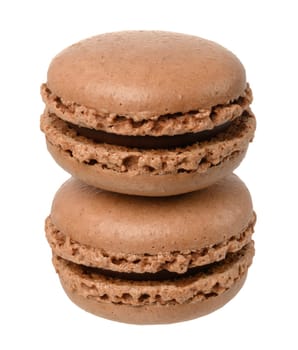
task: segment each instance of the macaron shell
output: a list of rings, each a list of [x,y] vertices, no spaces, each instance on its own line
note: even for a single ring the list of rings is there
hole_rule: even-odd
[[[194,191],[208,186],[232,172],[240,163],[244,157],[249,143],[253,137],[256,124],[254,116],[249,113],[240,124],[236,123],[226,132],[211,140],[183,148],[179,148],[172,150],[142,150],[104,144],[95,143],[84,137],[76,136],[75,132],[68,129],[65,123],[61,120],[51,118],[44,115],[41,120],[41,126],[46,135],[48,150],[59,165],[74,176],[89,184],[106,190],[133,195],[156,196],[169,196]]]
[[[131,116],[139,116],[143,119],[168,113],[187,112],[226,103],[239,97],[244,92],[246,85],[245,71],[241,63],[236,56],[221,46],[213,42],[193,36],[175,33],[155,31],[126,31],[128,32],[109,33],[93,37],[82,41],[69,47],[56,56],[49,67],[47,84],[52,92],[67,101],[74,102],[92,108],[100,112]]]
[[[160,198],[134,197],[98,190],[72,178],[63,185],[56,194],[52,205],[51,220],[55,227],[76,242],[116,253],[141,254],[157,254],[163,252],[190,250],[196,250],[220,243],[242,232],[246,229],[253,216],[253,211],[251,197],[244,183],[235,175],[230,175],[216,184],[206,189],[179,196]]]
[[[255,213],[247,227],[244,231],[235,236],[230,237],[226,240],[214,245],[210,245],[202,249],[196,250],[192,250],[161,252],[155,255],[147,254],[119,253],[85,245],[73,240],[68,236],[59,231],[53,224],[50,216],[47,218],[45,228],[46,236],[54,254],[68,261],[85,266],[95,267],[112,271],[128,273],[154,273],[165,270],[181,274],[186,273],[188,269],[209,264],[224,259],[228,253],[239,251],[250,242],[254,229],[256,218]]]
[[[206,267],[202,271],[190,276],[179,279],[174,279],[162,281],[140,281],[121,279],[111,277],[107,277],[94,270],[87,269],[82,266],[71,263],[61,258],[54,256],[53,262],[62,284],[67,293],[71,298],[75,293],[78,297],[79,306],[85,306],[82,299],[86,299],[93,302],[93,306],[98,308],[88,310],[106,318],[106,315],[102,313],[101,308],[106,309],[105,304],[118,306],[125,305],[135,308],[142,309],[147,312],[147,307],[160,305],[160,316],[161,318],[163,309],[167,315],[167,308],[172,307],[191,304],[195,308],[205,302],[210,299],[214,301],[218,298],[217,307],[222,306],[222,300],[220,297],[230,290],[232,290],[232,295],[236,284],[236,291],[239,280],[245,278],[248,268],[251,264],[254,253],[253,241],[239,252],[230,254],[226,259],[219,263],[212,264]],[[134,314],[133,323],[140,323]],[[116,318],[119,321],[127,322],[127,319]],[[159,323],[166,322],[163,317]],[[206,313],[213,311],[208,308]],[[146,323],[151,323],[149,318]],[[184,317],[177,321],[183,321]],[[224,298],[225,301],[230,298]],[[194,317],[198,316],[197,312]],[[199,315],[203,312],[199,311]]]
[[[162,175],[156,176],[148,174],[140,175],[127,174],[119,173],[106,169],[91,167],[87,164],[81,163],[60,148],[48,142],[47,147],[53,158],[62,168],[73,176],[79,179],[89,185],[109,191],[138,196],[159,197],[164,197],[176,195],[198,190],[205,188],[215,183],[224,177],[232,173],[239,165],[245,156],[247,149],[242,152],[231,156],[220,164],[209,169],[202,174],[198,172],[192,173]]]
[[[79,126],[115,134],[131,136],[143,136],[148,135],[152,136],[175,135],[179,135],[187,133],[195,133],[206,130],[212,129],[229,121],[231,121],[242,115],[249,107],[252,101],[252,92],[248,85],[243,94],[238,98],[226,104],[222,104],[216,105],[211,108],[174,114],[167,114],[142,120],[137,116],[121,116],[114,114],[104,113],[100,114],[94,109],[85,107],[74,102],[66,102],[60,97],[53,94],[49,89],[45,83],[41,88],[41,94],[46,106],[48,112],[54,114],[59,118],[63,120]]]
[[[140,307],[134,307],[136,306],[103,303],[99,303],[84,297],[71,290],[68,285],[64,284],[62,280],[61,282],[64,290],[71,301],[78,306],[88,312],[101,317],[115,321],[133,324],[167,324],[185,321],[197,318],[208,314],[220,308],[230,301],[239,291],[242,287],[246,279],[247,274],[244,274],[233,286],[221,295],[202,301],[198,301],[193,303],[170,305],[148,305]]]

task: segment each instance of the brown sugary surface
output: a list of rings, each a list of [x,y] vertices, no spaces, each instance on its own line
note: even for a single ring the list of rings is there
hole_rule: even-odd
[[[123,173],[127,172],[132,175],[145,174],[157,175],[168,174],[183,172],[204,172],[212,166],[217,165],[221,162],[237,153],[245,152],[249,142],[253,139],[256,123],[254,115],[249,111],[245,112],[241,117],[238,117],[226,131],[219,134],[210,140],[197,143],[187,147],[182,148],[155,150],[144,150],[113,145],[96,143],[82,136],[78,136],[76,132],[67,125],[68,124],[46,110],[41,119],[41,129],[46,135],[48,142],[67,153],[79,162]]]
[[[228,239],[217,244],[208,246],[202,249],[196,250],[165,252],[153,255],[151,254],[136,254],[118,253],[94,247],[75,241],[58,230],[52,222],[50,215],[46,220],[46,235],[49,243],[55,255],[59,256],[69,261],[87,266],[128,273],[132,272],[137,273],[146,273],[144,272],[154,273],[163,270],[167,270],[171,272],[184,273],[190,268],[209,264],[224,259],[227,254],[241,250],[244,246],[250,242],[254,230],[254,226],[256,218],[254,213],[253,216],[245,229],[237,235],[232,236]]]
[[[211,129],[228,121],[231,121],[240,116],[247,110],[252,100],[252,92],[248,85],[242,96],[233,101],[229,101],[225,104],[220,104],[208,109],[202,109],[185,113],[181,113],[160,115],[155,115],[145,119],[138,115],[126,116],[113,113],[100,113],[93,109],[74,102],[69,102],[51,92],[52,91],[44,83],[41,88],[41,94],[46,107],[49,112],[64,120],[80,126],[117,134],[135,136],[141,136],[148,135],[152,136],[173,135],[198,132]]]
[[[230,288],[246,273],[249,266],[251,265],[254,253],[254,244],[251,242],[239,251],[235,253],[230,253],[225,259],[220,262],[212,264],[208,267],[192,276],[170,280],[160,281],[137,281],[127,280],[105,276],[94,271],[63,259],[54,255],[53,258],[53,263],[60,278],[67,289],[90,300],[106,303],[123,304],[139,306],[159,304],[164,305],[182,304],[205,300],[211,297],[220,295]]]
[[[177,196],[163,197],[157,197],[129,196],[92,187],[72,177],[62,185],[54,197],[51,210],[51,221],[57,229],[75,241],[85,245],[102,249],[107,252],[156,256],[161,253],[188,251],[198,251],[221,243],[245,231],[253,217],[253,209],[251,197],[244,183],[235,174],[231,174],[204,189]]]
[[[53,59],[49,67],[47,77],[47,85],[51,91],[65,101],[74,102],[80,105],[95,109],[99,114],[107,114],[114,113],[119,116],[128,116],[138,121],[166,114],[185,113],[202,109],[208,109],[220,104],[225,104],[242,96],[246,87],[246,76],[244,67],[235,55],[223,47],[211,41],[194,36],[171,32],[155,31],[125,31],[98,35],[72,45],[61,52]]]

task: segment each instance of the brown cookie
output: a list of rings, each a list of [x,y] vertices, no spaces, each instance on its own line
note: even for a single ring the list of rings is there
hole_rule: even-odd
[[[254,254],[253,242],[251,238],[255,222],[255,218],[249,193],[244,184],[233,174],[206,189],[178,196],[160,198],[132,197],[96,189],[72,178],[61,187],[54,199],[50,216],[46,219],[46,235],[53,252],[53,262],[62,284],[69,297],[79,306],[96,315],[123,322],[143,324],[179,322],[206,314],[222,306],[236,294],[243,284]]]
[[[246,80],[245,71],[239,60],[230,52],[216,43],[193,36],[159,31],[129,31],[99,35],[70,46],[55,57],[49,67],[47,83],[43,85],[41,91],[46,108],[41,120],[41,127],[46,136],[48,148],[56,161],[66,170],[88,184],[107,190],[128,194],[148,196],[168,196],[193,191],[210,185],[233,171],[242,160],[255,131],[255,119],[249,108],[253,96]]]

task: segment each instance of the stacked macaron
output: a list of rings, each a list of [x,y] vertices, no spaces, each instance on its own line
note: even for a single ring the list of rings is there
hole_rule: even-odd
[[[94,314],[118,321],[143,324],[176,322],[204,315],[222,306],[236,294],[243,284],[254,254],[252,236],[255,220],[250,194],[243,183],[231,172],[240,164],[254,135],[256,123],[250,108],[252,97],[242,64],[232,53],[217,44],[194,36],[159,31],[130,31],[99,35],[70,46],[55,57],[49,67],[47,83],[42,85],[41,91],[46,107],[41,119],[41,129],[45,133],[48,150],[60,166],[74,176],[59,189],[54,199],[50,216],[46,219],[46,235],[53,252],[53,262],[66,293],[78,305]]]

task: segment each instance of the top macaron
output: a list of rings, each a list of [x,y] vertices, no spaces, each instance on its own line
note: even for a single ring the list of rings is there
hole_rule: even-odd
[[[41,89],[46,108],[41,120],[41,127],[46,135],[48,148],[55,159],[65,170],[89,184],[104,189],[127,194],[151,196],[167,196],[193,191],[210,185],[234,170],[242,160],[255,131],[255,119],[249,108],[252,98],[252,93],[247,83],[244,67],[235,55],[218,44],[195,36],[161,31],[128,31],[99,35],[82,41],[67,48],[55,57],[49,67],[47,81]]]

